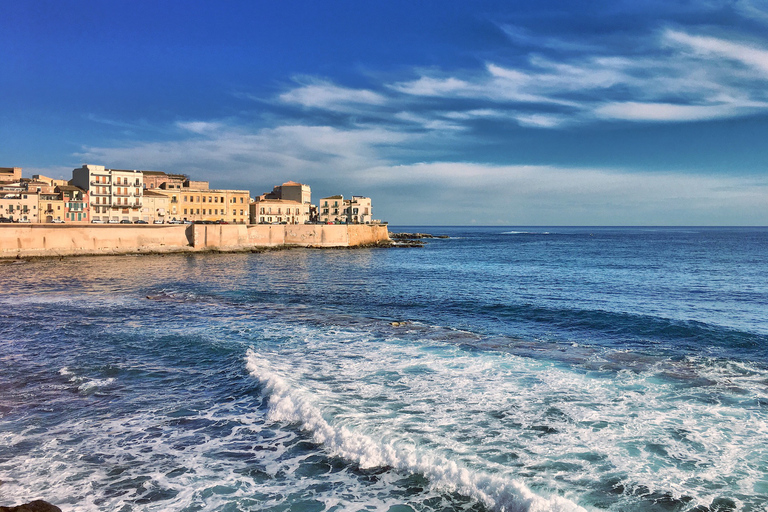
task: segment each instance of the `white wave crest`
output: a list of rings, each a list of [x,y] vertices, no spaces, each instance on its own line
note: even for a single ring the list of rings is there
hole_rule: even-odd
[[[79,376],[66,367],[59,369],[59,374],[64,377],[68,377],[69,383],[78,384],[78,390],[79,392],[88,394],[93,392],[100,388],[108,386],[115,382],[115,378],[97,379],[90,379],[84,376]]]
[[[586,511],[582,507],[560,496],[543,497],[533,492],[520,482],[509,478],[471,470],[437,454],[421,451],[416,448],[378,441],[370,437],[350,430],[343,426],[335,426],[324,418],[322,412],[314,405],[309,397],[271,369],[269,362],[250,349],[246,358],[248,371],[264,385],[269,396],[268,416],[271,421],[299,424],[302,429],[311,433],[314,441],[336,455],[359,464],[361,468],[388,467],[404,472],[417,473],[426,477],[435,487],[476,499],[491,509],[501,512],[561,512]]]

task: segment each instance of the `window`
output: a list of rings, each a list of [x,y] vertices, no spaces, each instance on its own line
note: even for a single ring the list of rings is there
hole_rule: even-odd
[[[244,198],[242,196],[240,199],[240,203],[243,203],[244,202]]]
[[[203,195],[202,202],[205,203],[206,201],[206,200],[204,196]]]
[[[183,212],[186,216],[187,213],[187,211],[186,207],[183,211]]]

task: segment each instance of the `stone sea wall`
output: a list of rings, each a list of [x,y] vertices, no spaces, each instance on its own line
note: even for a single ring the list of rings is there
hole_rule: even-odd
[[[227,225],[205,224],[181,225],[108,225],[0,224],[0,258],[14,258],[18,257],[171,252],[193,252],[211,250],[231,251],[284,246],[315,247],[348,247],[372,245],[389,242],[387,225]]]

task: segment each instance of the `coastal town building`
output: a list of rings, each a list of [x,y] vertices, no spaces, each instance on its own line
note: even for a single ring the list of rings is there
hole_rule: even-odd
[[[210,189],[208,181],[200,181],[186,180],[182,187],[169,189],[161,188],[154,190],[169,197],[169,207],[170,211],[167,216],[172,221],[206,221],[244,224],[248,223],[248,206],[250,202],[250,191],[244,190]]]
[[[92,222],[114,222],[127,221],[134,222],[140,219],[140,213],[143,203],[143,172],[136,170],[126,170],[108,169],[103,166],[86,164],[80,168],[74,169],[71,184],[88,191]]]
[[[65,202],[62,198],[61,194],[56,192],[46,193],[38,193],[39,206],[38,207],[38,213],[40,222],[49,223],[55,222],[62,223],[64,222],[65,212]]]
[[[68,180],[62,179],[56,179],[45,176],[40,174],[36,174],[32,176],[32,181],[45,183],[51,186],[55,187],[60,186],[64,186],[68,184]]]
[[[322,223],[369,224],[372,222],[372,207],[371,198],[363,196],[354,196],[350,199],[345,200],[342,195],[335,195],[320,199],[318,207],[318,221]]]
[[[170,174],[159,171],[143,171],[144,183],[145,190],[152,190],[157,188],[161,188],[165,190],[181,189],[189,178],[183,174]]]
[[[38,194],[35,190],[31,192],[23,190],[19,187],[10,187],[10,189],[3,188],[0,192],[0,217],[18,222],[28,222],[35,223],[39,222],[38,207]]]
[[[88,200],[88,193],[84,190],[78,187],[70,185],[57,186],[56,190],[61,196],[64,202],[64,223],[90,223],[90,210]]]
[[[280,199],[292,201],[300,203],[311,203],[311,189],[309,185],[299,183],[293,181],[289,181],[274,187],[272,192],[260,195],[257,199]]]
[[[0,167],[0,182],[17,182],[21,180],[22,176],[22,168],[18,167]]]
[[[250,218],[252,224],[304,224],[310,222],[310,205],[307,203],[282,199],[260,199],[250,204]]]
[[[311,189],[309,185],[304,184],[293,181],[289,181],[274,187],[272,191],[256,197],[250,207],[250,223],[255,224],[303,224],[308,223],[312,220]]]
[[[143,205],[141,211],[141,220],[150,223],[166,223],[169,210],[170,197],[155,190],[148,189],[144,191],[143,200]]]

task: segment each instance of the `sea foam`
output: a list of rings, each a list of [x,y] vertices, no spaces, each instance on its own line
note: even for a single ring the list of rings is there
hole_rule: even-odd
[[[248,371],[263,384],[269,398],[269,419],[276,422],[287,422],[296,424],[311,434],[314,442],[322,445],[333,454],[358,464],[363,468],[383,467],[425,476],[436,488],[470,497],[499,512],[566,512],[587,510],[560,496],[544,497],[536,494],[519,481],[487,473],[469,469],[440,455],[420,450],[416,447],[400,446],[396,443],[379,442],[366,435],[358,433],[343,426],[338,426],[325,419],[320,409],[314,405],[309,394],[298,389],[277,373],[272,370],[268,361],[250,349],[246,358]]]

